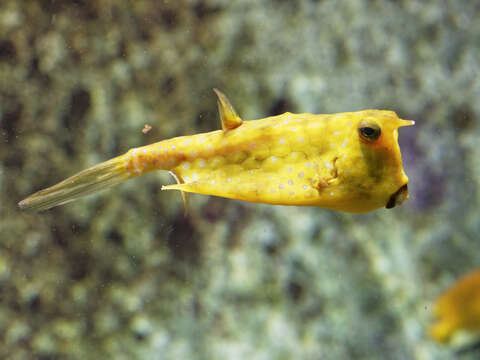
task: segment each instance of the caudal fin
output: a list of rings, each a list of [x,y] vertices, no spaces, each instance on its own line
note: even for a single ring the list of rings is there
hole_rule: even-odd
[[[119,156],[82,171],[49,188],[39,191],[19,202],[19,208],[38,211],[46,210],[53,207],[70,202],[84,196],[116,185],[126,180],[131,177],[130,173],[126,170],[126,162],[124,156]]]

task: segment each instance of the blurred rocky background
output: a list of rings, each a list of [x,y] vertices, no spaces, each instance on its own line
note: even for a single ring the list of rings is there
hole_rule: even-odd
[[[378,1],[316,0],[0,0],[0,359],[13,359],[452,359],[452,349],[434,343],[426,333],[432,321],[432,301],[459,276],[480,266],[479,218],[480,130],[480,4],[477,0],[428,2],[420,0]],[[373,108],[392,109],[404,118],[417,120],[417,126],[400,130],[400,140],[412,198],[401,207],[358,216],[314,208],[295,208],[254,204],[204,196],[191,196],[189,216],[184,217],[181,199],[175,192],[160,192],[160,185],[173,181],[165,174],[150,174],[103,193],[40,214],[20,212],[15,204],[28,195],[96,163],[142,145],[170,137],[219,129],[213,86],[225,91],[243,119],[254,119],[286,111],[328,113]],[[476,359],[480,353],[467,353],[461,359]],[[146,123],[153,127],[146,135],[141,131]]]

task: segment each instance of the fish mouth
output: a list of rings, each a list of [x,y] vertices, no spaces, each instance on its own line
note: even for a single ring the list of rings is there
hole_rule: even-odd
[[[400,205],[406,200],[409,198],[408,187],[407,183],[403,185],[403,186],[390,196],[390,197],[385,207],[388,209],[394,208],[395,206]]]

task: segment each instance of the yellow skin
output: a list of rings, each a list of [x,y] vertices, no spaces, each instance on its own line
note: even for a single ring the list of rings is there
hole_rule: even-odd
[[[222,123],[222,130],[201,134],[174,138],[131,150],[125,154],[76,175],[48,189],[39,192],[20,202],[20,207],[41,210],[70,201],[87,194],[153,170],[169,170],[176,178],[179,184],[163,186],[162,190],[175,190],[271,204],[316,206],[356,213],[367,212],[384,206],[393,207],[408,197],[406,186],[408,179],[403,170],[398,140],[398,127],[412,125],[413,121],[399,119],[393,111],[373,110],[324,115],[287,113],[262,119],[243,122],[238,116],[225,95],[215,89],[219,99],[219,110]],[[373,139],[361,135],[365,128],[378,130]]]
[[[480,332],[480,269],[463,277],[459,280],[436,300],[434,308],[434,313],[437,320],[430,329],[430,335],[436,340],[443,343],[450,341],[455,334],[460,331],[475,332]]]

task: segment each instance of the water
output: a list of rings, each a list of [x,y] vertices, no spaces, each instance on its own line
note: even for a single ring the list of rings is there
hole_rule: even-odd
[[[27,359],[452,359],[453,347],[438,345],[429,335],[434,299],[464,274],[480,267],[478,192],[480,166],[479,133],[479,7],[476,1],[446,1],[441,4],[409,0],[400,2],[344,1],[165,1],[75,2],[3,0],[0,4],[0,232],[0,358]],[[167,174],[153,173],[94,196],[42,213],[20,212],[15,204],[24,197],[92,165],[136,147],[167,138],[220,129],[213,86],[225,91],[243,119],[254,119],[285,112],[333,113],[373,108],[394,110],[403,118],[416,120],[416,126],[401,129],[399,138],[411,196],[402,206],[358,216],[321,209],[262,205],[205,196],[190,195],[188,216],[184,216],[182,201],[176,192],[160,192],[161,185],[174,182]],[[470,350],[461,359],[476,359],[480,353]],[[146,124],[152,127],[145,135],[142,131]]]

